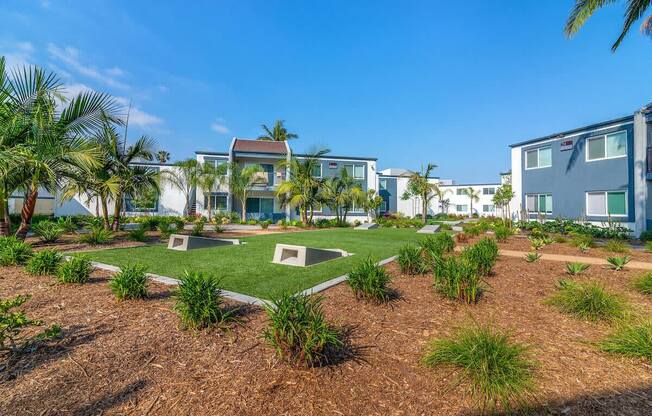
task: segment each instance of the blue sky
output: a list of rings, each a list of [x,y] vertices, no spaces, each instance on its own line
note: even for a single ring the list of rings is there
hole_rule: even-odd
[[[87,88],[109,92],[125,103],[133,102],[130,135],[149,134],[177,160],[192,156],[195,150],[225,151],[232,136],[257,137],[261,124],[284,118],[288,129],[301,135],[292,145],[296,152],[327,146],[333,154],[379,157],[379,168],[395,167],[418,168],[429,161],[439,165],[436,174],[462,182],[496,181],[498,172],[510,168],[508,144],[631,113],[652,100],[652,41],[634,29],[615,55],[609,49],[621,26],[622,3],[599,11],[573,40],[566,39],[561,30],[573,0],[541,1],[412,2],[380,1],[112,1],[42,1],[4,0],[1,6],[0,51],[11,64],[33,63],[58,72],[72,92]]]

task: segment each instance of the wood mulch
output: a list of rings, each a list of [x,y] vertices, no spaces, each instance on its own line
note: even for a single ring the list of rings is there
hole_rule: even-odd
[[[394,263],[386,266],[395,277],[392,285],[400,297],[388,305],[374,305],[357,301],[344,283],[323,293],[325,311],[331,320],[347,329],[351,339],[349,353],[330,365],[313,369],[294,368],[280,361],[260,337],[267,323],[263,312],[253,308],[243,311],[242,323],[225,332],[217,330],[197,332],[179,330],[170,287],[152,283],[150,299],[117,303],[107,287],[108,273],[95,271],[90,284],[67,286],[56,284],[52,277],[30,277],[17,268],[0,268],[0,298],[31,292],[33,298],[24,306],[29,315],[49,323],[61,323],[65,337],[13,362],[0,372],[0,414],[38,415],[131,414],[180,415],[195,414],[238,415],[284,414],[289,415],[456,415],[477,413],[463,385],[452,385],[455,378],[449,369],[426,369],[419,362],[429,339],[451,335],[459,326],[473,322],[488,323],[511,331],[513,338],[530,345],[533,358],[537,359],[536,379],[539,391],[532,410],[535,414],[606,415],[652,415],[652,367],[649,362],[626,359],[599,352],[593,344],[611,331],[606,324],[578,321],[542,304],[542,300],[555,291],[555,281],[564,275],[562,263],[541,261],[533,265],[516,258],[499,258],[494,275],[488,278],[492,289],[475,305],[466,305],[443,299],[431,289],[432,276],[401,276]],[[652,300],[626,288],[635,271],[617,272],[591,266],[583,279],[599,279],[615,291],[623,292],[645,314],[652,312]]]

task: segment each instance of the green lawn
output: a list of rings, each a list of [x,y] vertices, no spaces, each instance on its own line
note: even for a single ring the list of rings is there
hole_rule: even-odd
[[[399,247],[407,242],[419,240],[422,236],[413,229],[394,229],[383,228],[375,230],[359,231],[351,229],[335,229],[263,235],[241,238],[247,244],[236,246],[226,246],[194,250],[186,252],[167,250],[165,245],[154,245],[141,247],[104,250],[86,253],[95,261],[118,266],[131,262],[139,262],[145,264],[150,272],[172,277],[180,277],[185,270],[196,270],[214,273],[221,278],[225,289],[266,299],[272,299],[285,291],[298,292],[335,277],[348,273],[353,265],[367,256],[380,260],[396,255]],[[353,253],[353,256],[338,259],[305,268],[281,265],[271,263],[276,243],[282,243],[324,248],[338,248]]]

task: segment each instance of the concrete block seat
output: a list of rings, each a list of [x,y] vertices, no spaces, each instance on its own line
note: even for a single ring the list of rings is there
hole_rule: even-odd
[[[219,239],[186,235],[172,234],[169,239],[168,247],[167,248],[171,250],[182,251],[186,251],[194,249],[205,248],[228,245],[240,245],[240,241],[237,239]]]
[[[431,234],[435,233],[439,231],[440,225],[426,225],[417,231],[417,233],[422,233]]]
[[[379,227],[378,224],[374,223],[364,223],[359,225],[354,228],[356,230],[365,230],[376,229]]]
[[[352,254],[340,249],[325,249],[308,247],[295,245],[281,244],[276,244],[275,249],[274,257],[272,262],[278,264],[302,267],[305,267],[331,260],[352,255]]]
[[[439,221],[443,224],[451,225],[452,226],[457,225],[463,222],[460,220],[455,220],[453,221]]]

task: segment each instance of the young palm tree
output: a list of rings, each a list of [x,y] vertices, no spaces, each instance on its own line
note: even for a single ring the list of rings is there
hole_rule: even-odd
[[[440,210],[443,213],[446,209],[448,204],[448,200],[444,197],[448,194],[453,192],[449,189],[443,189],[436,185],[433,187],[433,191],[434,195],[437,199],[439,204]]]
[[[258,140],[275,141],[284,141],[300,137],[294,133],[289,133],[284,126],[284,120],[276,120],[274,126],[270,129],[267,125],[263,124],[261,126],[264,132],[264,134],[258,137]]]
[[[434,164],[430,163],[424,168],[422,168],[421,172],[415,172],[411,175],[407,185],[406,190],[402,196],[403,201],[413,197],[420,197],[422,204],[422,218],[425,225],[427,221],[428,208],[432,199],[437,195],[436,190],[439,189],[437,185],[429,182],[430,173],[438,166]]]
[[[319,199],[333,211],[335,212],[337,221],[340,225],[346,223],[348,213],[355,205],[364,206],[364,201],[367,194],[361,189],[360,182],[349,175],[345,168],[342,170],[339,176],[331,177],[325,180],[322,185],[322,189],[319,195]]]
[[[376,194],[376,190],[370,188],[366,193],[364,200],[364,209],[367,214],[371,213],[373,218],[376,218],[378,214],[378,210],[381,206],[384,200],[381,196]]]
[[[569,38],[575,35],[591,16],[600,8],[616,2],[615,0],[576,0],[575,5],[570,14],[567,20],[564,31]],[[651,3],[649,0],[627,0],[627,5],[622,30],[618,38],[612,46],[612,52],[615,52],[630,29],[635,22],[644,16]],[[641,31],[648,36],[652,36],[652,14],[646,17],[641,27]]]
[[[319,158],[328,153],[330,149],[323,149],[313,153],[305,158],[301,160],[294,158],[282,161],[277,164],[280,169],[289,169],[290,173],[289,179],[282,182],[278,187],[276,193],[277,197],[280,201],[282,206],[298,207],[301,215],[301,220],[304,224],[308,224],[312,223],[314,212],[314,208],[320,203],[319,198],[319,192],[324,182],[322,178],[315,176],[316,169],[320,167],[320,162]]]
[[[227,178],[230,191],[240,202],[242,207],[242,213],[241,218],[243,222],[246,221],[246,202],[252,188],[257,182],[259,177],[259,173],[263,172],[261,165],[254,165],[243,167],[236,163],[230,163],[228,166],[228,173]]]
[[[199,165],[196,159],[189,158],[175,163],[175,168],[161,172],[161,177],[163,181],[168,183],[181,192],[185,199],[185,203],[183,211],[184,215],[189,215],[191,207],[191,201],[190,201],[193,190],[197,185],[199,174]]]
[[[211,196],[216,187],[224,183],[226,179],[226,164],[216,166],[215,164],[209,162],[203,164],[200,169],[199,176],[197,180],[197,183],[202,192],[207,198],[208,221],[210,222],[212,214],[212,200]]]
[[[164,150],[159,150],[156,154],[156,158],[158,162],[162,163],[166,163],[170,158],[170,153]]]
[[[474,188],[470,186],[466,189],[465,194],[469,197],[470,201],[470,211],[469,216],[472,217],[473,215],[473,204],[474,202],[478,202],[480,199],[480,191],[474,189]]]

